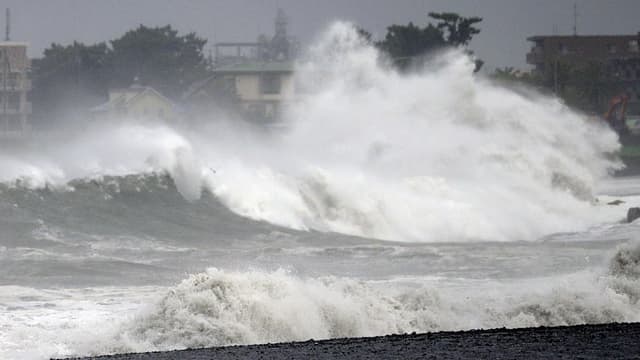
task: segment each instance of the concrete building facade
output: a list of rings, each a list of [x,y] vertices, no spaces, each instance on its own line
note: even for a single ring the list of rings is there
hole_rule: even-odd
[[[20,42],[0,42],[0,128],[4,134],[21,134],[26,132],[30,129],[29,122],[29,118],[32,111],[31,104],[28,100],[28,93],[31,89],[31,82],[29,78],[30,65],[30,61],[27,55],[28,44]]]
[[[109,100],[105,103],[95,107],[91,111],[94,119],[105,120],[110,120],[126,118],[167,121],[172,122],[178,120],[179,112],[176,105],[170,100],[151,87],[135,84],[130,87],[123,89],[116,89],[109,91]]]
[[[221,79],[223,84],[228,84],[243,112],[251,118],[261,120],[273,120],[277,118],[282,109],[295,100],[295,91],[292,62],[257,62],[255,63],[244,63],[220,67],[214,70],[214,78]]]
[[[618,60],[640,59],[640,35],[636,35],[584,36],[534,36],[527,39],[533,43],[533,47],[526,56],[527,63],[535,66],[535,71],[544,72],[552,71],[554,62],[559,61],[575,64],[583,64],[591,62],[609,63]],[[636,69],[631,69],[626,73],[620,75],[629,78],[639,78]]]
[[[597,79],[599,83],[597,105],[603,113],[611,97],[625,92],[630,98],[629,106],[633,113],[640,113],[640,34],[633,35],[580,35],[558,36],[534,36],[527,39],[534,44],[526,57],[527,63],[534,66],[533,72],[554,83],[555,90],[562,85],[562,69],[568,67],[577,68],[587,66],[595,66],[600,71]]]

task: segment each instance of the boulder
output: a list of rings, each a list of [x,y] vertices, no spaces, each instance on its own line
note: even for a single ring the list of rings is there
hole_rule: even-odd
[[[631,223],[632,222],[637,219],[640,218],[640,207],[631,207],[633,208],[629,208],[627,215],[627,222]]]

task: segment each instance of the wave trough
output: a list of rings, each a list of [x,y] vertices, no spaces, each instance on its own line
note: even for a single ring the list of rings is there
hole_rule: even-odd
[[[197,129],[127,122],[101,127],[92,126],[64,139],[47,139],[40,148],[1,155],[2,182],[17,181],[30,187],[61,186],[74,179],[161,171],[170,173],[183,197],[192,201],[199,198],[203,188],[215,195],[231,210],[243,216],[301,230],[315,230],[401,241],[440,242],[479,240],[501,241],[532,240],[553,232],[582,230],[596,223],[618,220],[592,203],[594,186],[620,165],[612,156],[620,148],[614,132],[573,112],[557,100],[533,93],[512,92],[473,74],[473,62],[460,51],[444,53],[415,73],[401,74],[389,67],[386,60],[370,45],[361,40],[351,25],[338,22],[322,35],[296,70],[296,83],[301,90],[300,98],[285,111],[285,129],[266,131],[212,115],[212,122]]]

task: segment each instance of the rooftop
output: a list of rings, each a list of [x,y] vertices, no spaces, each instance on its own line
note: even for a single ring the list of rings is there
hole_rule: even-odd
[[[26,42],[7,41],[1,41],[0,44],[0,46],[16,46],[23,47],[27,47],[30,45]]]
[[[640,38],[640,33],[636,34],[612,35],[540,35],[532,36],[527,38],[528,41],[535,41],[542,40],[550,38],[561,39],[610,39],[619,38],[636,39]]]
[[[262,73],[266,72],[281,73],[290,73],[294,71],[294,66],[292,62],[248,62],[246,63],[241,63],[222,66],[214,69],[214,73],[225,73],[229,74],[248,73]]]
[[[110,91],[113,95],[112,99],[91,109],[90,112],[106,112],[125,106],[143,93],[149,93],[175,106],[170,100],[151,87],[134,85],[128,88],[122,89],[115,89]]]

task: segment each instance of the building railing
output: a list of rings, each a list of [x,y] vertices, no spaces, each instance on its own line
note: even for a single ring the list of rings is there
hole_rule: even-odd
[[[32,104],[29,102],[24,102],[19,106],[17,107],[12,104],[8,104],[6,108],[6,110],[0,102],[0,115],[6,114],[8,115],[27,114],[27,115],[32,113]]]
[[[24,102],[22,105],[22,113],[25,114],[31,114],[32,112],[32,103],[30,102]]]
[[[528,64],[534,64],[543,63],[544,61],[544,52],[542,48],[538,47],[533,47],[530,51],[530,52],[526,54],[526,60]]]
[[[24,79],[18,80],[12,79],[7,81],[5,84],[0,75],[0,91],[5,91],[5,89],[8,91],[27,91],[31,90],[32,84],[31,79]]]

